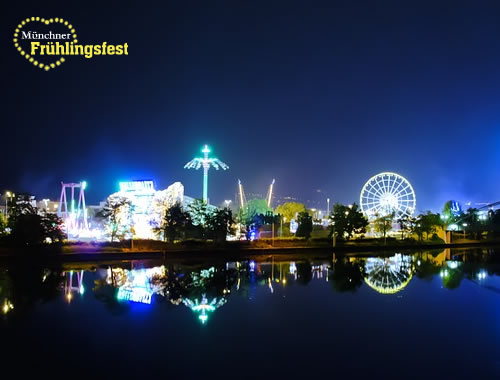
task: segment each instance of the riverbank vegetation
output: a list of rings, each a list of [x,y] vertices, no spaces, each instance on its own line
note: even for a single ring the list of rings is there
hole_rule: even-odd
[[[428,211],[417,216],[396,218],[395,213],[380,215],[368,220],[356,203],[347,205],[335,204],[329,215],[319,219],[318,213],[298,202],[288,202],[279,206],[273,211],[264,200],[253,200],[248,202],[246,207],[238,209],[233,217],[231,208],[217,208],[197,199],[185,208],[179,203],[164,208],[161,219],[153,228],[157,240],[133,240],[134,228],[132,221],[133,206],[125,199],[108,199],[101,211],[96,214],[96,223],[100,223],[106,232],[109,242],[80,243],[68,242],[64,230],[63,222],[56,214],[43,212],[34,207],[27,196],[19,196],[10,205],[8,219],[0,217],[0,246],[28,250],[34,248],[67,253],[86,251],[96,252],[101,251],[178,251],[224,249],[230,250],[291,248],[365,247],[369,249],[381,246],[400,247],[434,246],[452,242],[457,243],[490,242],[500,238],[500,211],[490,210],[486,213],[473,209],[457,213],[446,205],[441,214]]]

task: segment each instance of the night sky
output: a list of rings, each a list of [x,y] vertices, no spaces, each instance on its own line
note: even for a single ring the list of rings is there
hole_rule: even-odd
[[[202,197],[202,173],[182,169],[184,164],[198,154],[203,144],[211,144],[216,156],[231,166],[228,172],[211,171],[209,195],[212,204],[234,198],[238,177],[242,180],[247,192],[265,193],[273,177],[277,195],[326,202],[327,197],[344,203],[359,202],[359,193],[366,179],[381,171],[394,171],[406,177],[415,187],[418,211],[433,209],[439,211],[447,199],[478,202],[500,201],[499,151],[500,131],[500,2],[469,1],[232,1],[168,1],[157,4],[145,2],[84,3],[10,2],[11,9],[4,8],[1,29],[2,112],[0,190],[27,191],[39,197],[58,198],[61,182],[88,181],[87,198],[95,204],[117,189],[119,180],[154,179],[159,189],[181,180],[188,196]],[[46,73],[27,62],[13,47],[12,35],[18,22],[31,16],[62,17],[74,24],[80,44],[129,43],[129,56],[84,58],[70,56],[61,67]]]

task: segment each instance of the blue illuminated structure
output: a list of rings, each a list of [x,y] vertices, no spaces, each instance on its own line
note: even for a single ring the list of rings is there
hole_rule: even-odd
[[[117,299],[121,301],[129,301],[139,303],[147,304],[151,304],[153,292],[150,285],[147,273],[145,269],[140,269],[136,270],[132,270],[128,273],[131,278],[131,283],[127,283],[127,284],[120,287],[117,294]]]
[[[152,292],[144,288],[140,288],[140,287],[129,289],[122,287],[120,287],[117,296],[118,300],[122,301],[122,300],[135,302],[138,303],[151,304]]]

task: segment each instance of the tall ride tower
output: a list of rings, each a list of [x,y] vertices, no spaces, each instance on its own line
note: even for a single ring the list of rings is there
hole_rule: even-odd
[[[203,201],[208,204],[208,172],[211,167],[213,167],[217,170],[221,169],[225,170],[230,169],[228,165],[216,158],[209,158],[209,154],[211,151],[207,144],[205,145],[201,152],[205,155],[202,157],[197,157],[187,163],[184,167],[186,169],[193,169],[197,170],[203,167]]]

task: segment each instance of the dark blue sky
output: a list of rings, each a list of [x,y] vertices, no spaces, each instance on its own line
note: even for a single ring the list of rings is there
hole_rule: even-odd
[[[209,196],[216,203],[235,196],[237,178],[241,178],[248,192],[265,192],[272,178],[276,178],[277,195],[322,200],[329,196],[335,201],[347,203],[359,200],[359,191],[368,178],[381,171],[396,171],[410,180],[417,194],[417,209],[440,209],[446,200],[500,201],[499,154],[497,147],[500,137],[500,2],[467,1],[365,1],[247,1],[186,1],[155,4],[144,2],[85,3],[78,6],[67,1],[58,5],[22,2],[5,12],[1,28],[3,52],[0,64],[2,79],[2,162],[0,189],[30,191],[40,197],[58,197],[61,181],[88,180],[88,198],[95,203],[117,189],[118,180],[152,178],[163,188],[175,181],[184,182],[187,194],[200,198],[202,174],[182,169],[184,164],[197,154],[204,143],[210,144],[218,157],[230,165],[230,171],[211,174]],[[129,57],[69,58],[63,66],[47,73],[28,64],[12,46],[12,32],[20,20],[33,16],[63,17],[73,23],[81,43],[129,43]]]

